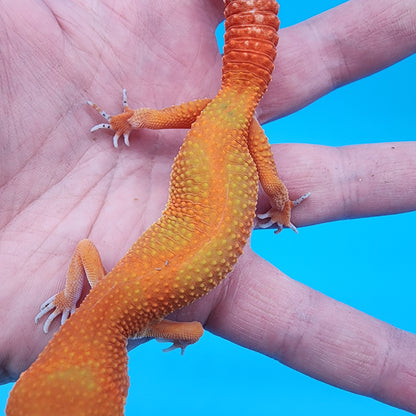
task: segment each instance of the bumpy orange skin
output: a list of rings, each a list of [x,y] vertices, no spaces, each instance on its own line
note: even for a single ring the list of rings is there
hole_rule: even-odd
[[[232,270],[251,232],[256,204],[258,176],[256,168],[248,149],[247,138],[254,111],[270,80],[277,41],[277,3],[273,0],[235,1],[227,0],[226,5],[226,39],[222,87],[215,99],[209,102],[190,130],[176,159],[172,170],[169,201],[160,219],[143,234],[111,272],[93,288],[74,316],[65,323],[31,367],[21,376],[11,393],[6,411],[8,416],[23,415],[122,415],[128,388],[126,343],[128,338],[143,332],[150,323],[161,319],[171,312],[187,305],[211,290]]]

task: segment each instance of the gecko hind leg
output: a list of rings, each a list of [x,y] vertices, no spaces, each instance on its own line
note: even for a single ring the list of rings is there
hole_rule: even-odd
[[[309,197],[310,193],[306,193],[296,200],[290,200],[288,191],[284,183],[279,177],[278,173],[269,142],[262,128],[254,116],[248,134],[248,144],[251,155],[256,165],[261,185],[269,199],[271,207],[266,213],[256,215],[261,220],[269,219],[267,222],[258,224],[260,228],[268,228],[274,225],[277,227],[275,233],[277,234],[284,228],[289,228],[298,233],[297,229],[291,221],[291,213],[293,208]]]
[[[131,338],[153,338],[160,342],[173,342],[170,347],[163,349],[163,352],[168,352],[177,349],[181,349],[181,354],[183,355],[186,347],[198,341],[203,334],[204,330],[200,322],[196,321],[188,322],[179,322],[163,319],[164,320],[149,324],[146,329],[135,335]]]

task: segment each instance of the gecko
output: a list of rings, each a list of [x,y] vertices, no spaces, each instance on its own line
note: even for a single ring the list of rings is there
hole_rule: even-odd
[[[175,322],[165,319],[169,314],[188,305],[214,288],[228,275],[240,256],[253,228],[259,181],[270,200],[271,209],[258,217],[268,220],[263,226],[277,225],[277,232],[286,227],[297,230],[291,221],[291,210],[310,195],[307,193],[293,202],[279,177],[268,140],[255,117],[255,110],[271,79],[278,40],[278,5],[275,0],[225,0],[225,40],[221,87],[215,98],[198,100],[160,110],[145,109],[133,110],[128,106],[126,94],[123,90],[123,112],[112,117],[95,104],[89,103],[109,122],[96,125],[92,130],[107,129],[114,131],[113,144],[117,148],[120,136],[128,146],[131,131],[143,128],[190,128],[174,161],[171,174],[168,202],[160,218],[145,231],[110,272],[105,271],[95,245],[89,240],[80,240],[71,259],[64,290],[43,303],[36,322],[48,315],[43,327],[46,333],[52,321],[60,315],[62,325],[36,360],[20,377],[11,391],[6,409],[6,415],[123,415],[128,389],[126,341],[130,338],[155,338],[172,341],[171,349],[184,349],[202,336],[203,328],[200,322]],[[78,308],[84,276],[89,280],[91,290]]]

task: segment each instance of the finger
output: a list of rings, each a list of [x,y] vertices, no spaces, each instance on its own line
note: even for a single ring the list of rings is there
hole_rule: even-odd
[[[302,144],[283,144],[273,145],[273,150],[279,173],[289,190],[291,199],[295,199],[306,192],[312,192],[310,197],[293,210],[293,223],[297,226],[307,225],[343,219],[382,215],[411,211],[416,209],[416,193],[411,190],[416,189],[416,142],[398,142],[347,146],[335,148],[323,146]],[[269,207],[268,199],[262,191],[259,196],[258,212],[266,212]]]
[[[315,378],[344,389],[411,411],[416,411],[416,359],[414,353],[416,346],[416,336],[391,326],[326,296],[290,279],[252,252],[239,260],[235,270],[240,275],[240,279],[231,279],[225,281],[226,286],[221,293],[227,296],[221,299],[210,315],[206,325],[209,330],[240,345],[263,353]]]
[[[356,0],[347,2],[299,24],[279,31],[280,38],[273,80],[260,106],[259,113],[261,122],[286,115],[301,108],[336,88],[380,70],[416,52],[416,3],[412,0]]]

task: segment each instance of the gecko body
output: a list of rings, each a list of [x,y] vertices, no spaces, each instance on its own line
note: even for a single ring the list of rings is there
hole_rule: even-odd
[[[265,190],[270,195],[272,208],[267,216],[280,227],[294,227],[290,221],[290,211],[294,204],[288,197],[287,190],[278,178],[268,142],[254,117],[254,111],[270,81],[278,38],[278,4],[273,0],[225,0],[226,28],[222,85],[218,95],[213,100],[200,100],[163,110],[130,110],[125,100],[124,113],[111,117],[94,105],[111,122],[96,127],[115,130],[115,145],[121,135],[128,145],[130,131],[136,128],[191,127],[175,160],[172,170],[168,203],[160,218],[143,234],[109,274],[104,271],[95,246],[88,239],[80,242],[71,261],[65,290],[47,301],[37,319],[50,312],[45,328],[46,332],[52,319],[61,314],[65,318],[71,315],[29,369],[21,375],[10,395],[6,410],[7,416],[56,414],[65,415],[122,415],[128,391],[127,360],[126,344],[129,337],[154,337],[172,340],[174,348],[180,348],[197,341],[202,334],[201,323],[176,323],[164,319],[168,314],[185,306],[209,292],[232,270],[252,230],[255,211],[259,176]],[[84,270],[93,288],[73,315],[75,305],[79,297]]]

